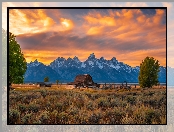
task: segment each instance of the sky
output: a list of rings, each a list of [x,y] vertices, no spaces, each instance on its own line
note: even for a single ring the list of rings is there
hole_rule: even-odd
[[[58,57],[63,57],[65,58],[77,56],[81,61],[85,61],[90,54],[94,53],[97,58],[103,57],[109,60],[116,56],[117,61],[123,62],[131,66],[138,66],[146,56],[151,56],[158,60],[161,66],[166,66],[166,11],[161,9],[111,9],[43,9],[45,10],[37,9],[23,9],[13,10],[15,9],[9,11],[9,31],[16,35],[16,38],[21,47],[27,62],[33,61],[36,59],[47,65]],[[173,19],[172,12],[173,3],[161,3],[157,6],[165,7],[168,6],[167,15],[169,21],[168,28],[174,28],[174,25],[170,23]],[[108,3],[108,6],[126,6],[131,7],[149,6],[149,3],[131,3],[129,2],[121,3],[115,2],[117,3]],[[168,42],[167,46],[169,46],[168,50],[169,54],[167,54],[169,58],[173,59],[173,46],[170,44],[173,42],[172,31],[168,30]],[[26,6],[22,3],[3,3],[2,5],[4,8],[8,6]],[[45,6],[43,5],[52,6],[45,3],[35,3],[31,2],[26,5],[31,6]],[[104,3],[89,3],[88,6],[104,6]],[[174,63],[172,62],[168,64],[172,67],[174,67]],[[155,3],[151,3],[151,7],[155,5]],[[58,6],[58,3],[51,4]],[[64,6],[63,4],[59,6]]]

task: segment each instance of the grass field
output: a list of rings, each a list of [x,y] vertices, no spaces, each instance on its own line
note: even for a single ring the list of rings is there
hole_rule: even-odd
[[[15,88],[15,90],[10,90],[9,97],[9,123],[12,124],[166,124],[166,88],[161,88],[141,89],[143,88],[131,89],[130,91],[123,89],[118,90],[114,89],[103,90],[87,89],[77,89],[53,88],[41,88],[37,87],[29,88],[23,87],[25,88]]]

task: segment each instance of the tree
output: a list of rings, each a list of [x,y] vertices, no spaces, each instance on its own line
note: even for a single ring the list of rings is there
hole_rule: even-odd
[[[49,77],[45,77],[44,80],[44,82],[49,82]]]
[[[58,85],[59,81],[60,80],[56,80],[56,84]]]
[[[58,87],[59,81],[60,80],[56,80],[57,87]]]
[[[27,69],[27,63],[21,50],[20,46],[15,39],[16,36],[13,34],[9,32],[9,81],[10,85],[12,83],[20,84],[18,83],[23,83],[24,77],[24,75]]]
[[[159,81],[158,80],[158,74],[160,70],[159,69],[160,65],[159,67],[159,61],[155,59],[152,57],[146,57],[142,62],[140,65],[140,71],[138,79],[139,81],[140,87],[146,87],[150,88],[154,85],[157,85]]]

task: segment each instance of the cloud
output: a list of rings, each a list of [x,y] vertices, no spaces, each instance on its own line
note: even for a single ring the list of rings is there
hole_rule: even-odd
[[[146,13],[139,9],[134,9],[130,10],[128,9],[118,10],[114,9],[104,10],[81,10],[80,15],[77,10],[57,10],[12,10],[10,13],[10,20],[11,22],[10,31],[14,30],[17,35],[17,41],[20,43],[22,50],[29,60],[34,60],[34,58],[38,58],[48,64],[59,56],[65,57],[69,57],[78,56],[80,60],[84,61],[91,53],[95,53],[96,56],[101,57],[103,56],[107,59],[109,59],[116,56],[119,61],[124,61],[132,65],[137,65],[145,57],[149,55],[156,56],[161,62],[161,64],[164,64],[165,51],[166,45],[165,38],[166,40],[166,29],[165,22],[162,21],[165,17],[165,10],[156,10],[155,13],[150,10]],[[145,52],[144,50],[151,51],[155,52]],[[30,49],[32,53],[28,53]],[[36,53],[37,50],[40,54]],[[135,60],[131,59],[134,57]],[[18,18],[22,18],[21,20]],[[143,50],[143,54],[141,54]]]
[[[105,29],[101,31],[105,32],[109,30],[113,31],[114,28],[115,32],[117,28],[118,30],[119,35],[122,28],[124,29],[121,31],[125,32],[125,30],[134,30],[144,29],[142,28],[144,27],[150,29],[153,27],[155,28],[155,27],[159,26],[164,18],[165,13],[164,10],[156,10],[156,14],[150,17],[145,15],[141,10],[135,10],[137,9],[129,10],[124,9],[122,10],[110,10],[106,13],[105,14],[98,11],[94,11],[90,12],[86,15],[83,17],[85,22],[84,23],[85,30],[88,29],[86,32],[90,32],[89,30],[93,29],[94,27],[97,31],[101,26],[105,26]],[[113,28],[108,28],[111,26]],[[101,35],[101,32],[97,32],[100,33]],[[143,25],[143,27],[141,26]]]
[[[92,12],[91,11],[88,15],[84,16],[84,18],[87,22],[88,23],[94,25],[101,24],[102,25],[111,26],[115,26],[115,19],[112,17],[108,16],[104,16],[100,13],[96,11]]]
[[[17,35],[18,34],[20,34],[30,32],[40,32],[45,30],[49,27],[53,26],[55,23],[55,21],[46,15],[44,10],[38,9],[29,9],[31,10],[25,9],[20,10],[18,9],[10,9],[9,16],[9,23],[10,31]]]
[[[165,58],[165,49],[161,49],[165,46],[161,46],[156,44],[156,46],[152,45],[151,47],[145,43],[144,44],[139,40],[132,42],[131,43],[129,39],[127,42],[120,41],[116,41],[110,38],[102,38],[95,36],[87,36],[82,38],[78,36],[72,36],[72,35],[65,32],[57,33],[51,33],[46,32],[48,33],[38,33],[30,35],[20,35],[16,38],[21,45],[22,51],[29,50],[35,50],[40,52],[38,53],[45,53],[45,55],[40,55],[41,56],[43,61],[43,56],[44,56],[46,61],[46,58],[49,63],[54,60],[52,58],[56,59],[59,55],[60,57],[62,56],[66,58],[70,57],[79,56],[80,61],[84,61],[89,55],[89,54],[95,52],[96,56],[100,57],[104,56],[105,58],[109,59],[115,56],[120,61],[127,62],[131,65],[135,65],[139,64],[139,61],[149,55],[153,56],[158,57],[161,62],[163,62]],[[32,52],[33,59],[39,57],[36,57]],[[130,63],[135,59],[136,64]],[[142,52],[145,48],[148,52]],[[163,56],[159,55],[164,52]],[[47,53],[42,51],[48,51]],[[49,56],[47,55],[51,56],[53,57],[47,57]],[[132,53],[136,53],[137,54],[132,54]]]
[[[87,35],[95,35],[98,39],[102,39],[104,41],[98,42],[96,43],[100,43],[100,47],[102,45],[103,48],[99,47],[97,48],[101,50],[109,48],[114,50],[117,51],[121,51],[125,53],[140,51],[144,49],[150,50],[153,49],[157,49],[166,48],[166,25],[162,23],[161,22],[163,18],[165,12],[162,10],[156,10],[156,14],[150,16],[146,15],[140,10],[125,10],[127,9],[119,11],[117,10],[109,10],[107,13],[103,14],[99,12],[95,11],[88,13],[84,18],[85,21],[84,32],[86,29]],[[112,26],[107,24],[103,23],[104,18],[111,18],[112,22],[113,22]]]
[[[74,24],[72,20],[64,18],[61,18],[61,16],[58,10],[54,10],[52,9],[48,10],[42,9],[11,9],[9,15],[9,22],[10,32],[11,32],[17,35],[20,34],[31,33],[35,33],[48,31],[52,30],[53,31],[61,31],[70,30],[73,28]],[[53,14],[55,15],[50,15]],[[66,22],[66,26],[65,24]]]
[[[102,31],[103,29],[102,25],[101,27],[92,27],[87,31],[87,35],[91,35],[100,34],[100,33],[104,31]]]
[[[65,28],[65,30],[71,30],[74,26],[74,25],[73,21],[68,19],[62,18],[60,18],[61,25],[62,24]]]

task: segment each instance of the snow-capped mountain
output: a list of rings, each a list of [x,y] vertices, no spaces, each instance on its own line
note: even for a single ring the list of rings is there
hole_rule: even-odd
[[[99,58],[101,59],[96,58],[94,53],[93,53],[89,55],[89,57],[85,60],[87,61],[82,62],[75,56],[74,58],[70,58],[66,59],[62,57],[58,57],[57,59],[50,63],[50,65],[46,66],[42,63],[35,60],[34,62],[28,63],[27,68],[28,66],[27,71],[25,75],[25,81],[35,80],[36,81],[43,81],[43,80],[45,76],[49,76],[51,81],[55,82],[55,80],[59,80],[63,82],[70,82],[74,81],[75,76],[79,74],[90,74],[95,82],[100,82],[105,83],[103,82],[109,83],[113,82],[118,83],[123,82],[125,81],[134,83],[138,82],[138,77],[140,68],[139,66],[133,67],[130,66],[121,62],[119,62],[114,56],[111,60],[107,60],[103,57]],[[166,68],[164,67],[160,67],[159,80],[161,82],[166,82]]]
[[[44,63],[38,62],[37,58],[33,63],[32,61],[29,63],[27,63],[27,67],[36,67],[41,64],[42,64]]]
[[[61,78],[59,74],[49,66],[44,65],[43,63],[39,62],[36,60],[33,62],[31,62],[27,64],[27,70],[24,76],[24,82],[43,82],[44,78],[47,76],[49,77],[50,81],[56,82],[55,81],[55,80],[59,80]]]

